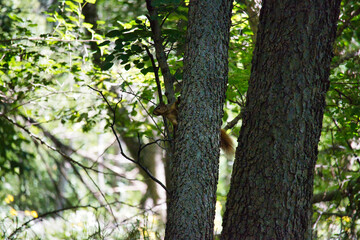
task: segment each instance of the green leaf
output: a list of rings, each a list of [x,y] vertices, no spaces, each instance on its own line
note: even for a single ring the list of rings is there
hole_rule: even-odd
[[[140,46],[136,45],[132,45],[131,48],[131,50],[137,53],[139,53],[143,51],[143,50]]]
[[[110,62],[114,59],[114,55],[113,54],[111,54],[107,56],[106,55],[105,62]]]
[[[86,28],[91,29],[93,26],[94,25],[89,23],[83,22],[82,25]]]
[[[135,110],[134,109],[131,113],[131,116],[136,116],[138,112]]]
[[[74,22],[79,22],[78,19],[72,16],[68,16],[69,19]]]
[[[102,66],[102,70],[104,70],[105,71],[110,69],[114,64],[113,62],[107,62]]]
[[[98,43],[98,47],[105,46],[105,45],[109,45],[110,41],[108,40],[103,42],[99,44]]]
[[[114,49],[118,52],[122,52],[123,51],[123,47],[125,46],[122,45],[116,45],[116,47]]]
[[[115,40],[115,45],[119,46],[117,45],[119,45],[123,46],[123,42],[122,44],[123,40],[119,38]]]
[[[12,13],[10,13],[9,12],[8,17],[13,20],[18,22],[22,22],[23,23],[24,22],[23,19],[22,19],[16,15]]]
[[[96,0],[84,0],[89,3],[94,4],[96,3]]]
[[[56,22],[56,19],[52,17],[48,17],[45,19],[49,22]]]
[[[177,80],[181,80],[183,76],[182,73],[183,72],[176,72],[175,77]]]
[[[153,67],[152,66],[150,67],[141,69],[140,73],[141,72],[144,76],[145,75],[150,72],[153,72]]]
[[[122,37],[124,41],[130,41],[128,42],[135,41],[133,40],[144,38],[153,36],[152,35],[152,33],[148,31],[144,30],[143,30],[138,29],[132,32],[124,33],[123,32]]]
[[[129,62],[130,55],[128,54],[122,54],[117,57],[117,58],[122,60],[121,63],[124,64],[128,62]]]
[[[141,62],[141,63],[136,64],[136,67],[140,69],[144,67],[145,64]]]
[[[114,37],[121,36],[122,35],[122,31],[118,30],[113,30],[109,32],[106,34],[106,37]]]
[[[71,10],[75,10],[75,12],[78,8],[78,6],[72,2],[70,1],[65,1],[65,4],[69,6]]]

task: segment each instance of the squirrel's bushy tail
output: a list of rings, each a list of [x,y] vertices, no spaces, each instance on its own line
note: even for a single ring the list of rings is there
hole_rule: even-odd
[[[234,155],[235,151],[233,144],[233,142],[231,138],[226,132],[224,129],[221,129],[220,134],[220,148],[224,151],[226,155],[230,156]]]

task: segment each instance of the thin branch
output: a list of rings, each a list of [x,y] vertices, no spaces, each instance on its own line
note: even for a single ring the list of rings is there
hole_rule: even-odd
[[[148,47],[148,46],[144,45],[146,46],[144,46],[148,56],[149,56],[150,59],[154,70],[155,79],[158,91],[159,101],[161,103],[163,102],[161,88],[160,80],[158,72],[159,68],[160,67],[157,67],[153,56],[150,51]]]
[[[158,145],[158,142],[168,141],[170,140],[156,139],[158,140],[154,140],[154,141],[141,146],[140,144],[139,146],[139,150],[137,151],[139,151],[138,155],[139,157],[139,153],[147,147],[151,145],[156,144]]]
[[[0,40],[0,43],[3,42],[23,41],[25,40],[30,41],[42,41],[63,42],[67,43],[72,42],[82,42],[80,43],[94,42],[105,41],[103,40],[99,40],[87,39],[89,40],[77,39],[70,40],[55,38],[37,37],[31,37],[29,38],[20,38],[6,39]]]
[[[168,13],[164,18],[162,21],[163,22],[159,25],[162,27],[169,16],[176,11],[179,7],[185,3],[185,1],[180,1],[180,3],[176,6],[175,6],[173,10],[168,12]]]
[[[338,89],[337,88],[333,88],[335,92],[336,91],[339,95],[341,99],[341,96],[345,97],[349,102],[349,104],[353,104],[353,102],[352,98],[351,98]]]
[[[15,229],[9,236],[8,239],[15,239],[15,235],[25,227],[31,223],[31,222],[45,218],[45,217],[69,210],[74,210],[82,208],[91,208],[95,210],[97,210],[100,208],[108,207],[109,205],[113,205],[119,203],[126,205],[130,207],[140,208],[136,206],[119,201],[114,201],[114,202],[102,205],[97,206],[87,205],[82,205],[66,207],[61,209],[59,209],[41,214],[36,218],[33,218],[25,222],[20,226]]]
[[[233,120],[227,123],[227,125],[223,128],[226,130],[233,128],[240,120],[241,118],[242,120],[243,115],[241,111]]]
[[[85,166],[74,160],[66,154],[64,153],[60,150],[54,147],[49,145],[41,139],[33,134],[28,130],[22,126],[11,119],[4,115],[3,117],[15,125],[19,127],[29,134],[31,137],[54,151],[58,152],[65,160],[69,161],[75,171],[76,169],[74,165],[74,164],[79,165],[86,172],[90,179],[94,184],[100,192],[100,193],[103,197],[106,203],[108,203],[108,202],[104,195],[101,191],[97,185],[89,175],[87,170],[91,170],[97,172],[101,172],[89,167]],[[50,136],[52,141],[57,145],[63,146],[62,145],[62,143],[57,139],[53,136]],[[110,207],[110,211],[116,223],[117,223],[117,220],[111,208]],[[95,196],[95,195],[82,179],[82,178],[79,179],[87,186],[91,193]],[[81,178],[81,176],[78,172],[78,176],[80,176]]]
[[[164,184],[151,174],[151,172],[145,167],[140,163],[139,159],[137,160],[135,160],[131,158],[125,154],[121,144],[120,140],[114,127],[116,120],[116,110],[119,102],[116,104],[114,109],[113,109],[108,101],[102,92],[102,91],[96,89],[88,85],[89,88],[99,93],[107,104],[113,114],[113,120],[111,126],[110,126],[114,135],[115,135],[116,140],[120,149],[120,152],[123,157],[133,163],[139,166],[151,179],[157,183],[168,193],[169,193],[168,189],[166,188]]]
[[[175,103],[174,84],[174,76],[170,72],[169,65],[168,65],[164,47],[163,42],[161,30],[161,26],[158,20],[158,16],[157,9],[152,6],[152,0],[146,0],[146,6],[150,15],[147,16],[149,20],[154,42],[155,48],[156,57],[164,79],[165,90],[165,94],[169,103]]]
[[[36,149],[40,157],[40,158],[44,165],[46,169],[48,175],[53,185],[56,192],[57,197],[61,202],[61,199],[64,199],[69,205],[71,204],[67,198],[65,198],[60,190],[58,185],[59,185],[56,181],[52,175],[53,174],[51,169],[50,167],[45,160],[45,159],[38,147],[37,143],[36,145]]]
[[[40,123],[29,117],[23,116],[25,115],[20,114],[21,117],[25,120],[32,124],[32,126],[35,126],[41,130],[45,136],[51,140],[58,148],[63,149],[64,149],[65,152],[74,153],[83,158],[93,163],[90,167],[87,168],[94,170],[94,166],[97,164],[100,165],[112,173],[110,173],[98,171],[95,172],[100,173],[106,175],[113,175],[118,177],[123,178],[129,181],[139,181],[136,179],[130,179],[116,171],[115,170],[116,166],[110,165],[100,162],[99,162],[95,159],[89,156],[79,152],[79,150],[74,149],[70,146],[65,144],[58,139],[48,131],[41,126]]]
[[[24,131],[34,140],[45,146],[50,149],[58,153],[68,161],[79,166],[84,169],[88,169],[93,171],[98,172],[98,171],[82,164],[74,160],[69,156],[64,153],[60,150],[46,143],[44,140],[30,132],[30,131],[23,126],[19,124],[15,121],[5,115],[0,115],[0,116],[4,118],[8,121],[12,123],[14,125],[18,127]]]
[[[163,119],[165,128],[165,132],[162,132],[160,128],[156,122],[151,114],[149,113],[147,108],[145,108],[145,107],[139,99],[129,84],[127,84],[129,88],[133,94],[133,95],[137,100],[139,102],[143,109],[151,119],[154,123],[159,131],[160,132],[163,134],[165,139],[169,137],[167,136],[170,136],[170,130],[169,132],[168,122],[167,122],[165,117],[163,115]],[[161,88],[160,90],[160,94],[161,94]],[[161,95],[160,96],[160,100],[161,98],[162,99]],[[163,100],[159,101],[161,102]],[[125,79],[124,81],[126,82]],[[159,83],[160,85],[160,82]]]
[[[44,94],[40,96],[34,97],[25,102],[23,102],[4,112],[0,113],[0,115],[4,115],[14,111],[20,107],[24,106],[31,103],[35,102],[35,101],[43,99],[44,97],[48,97],[53,95],[62,94],[66,95],[68,93],[79,93],[84,94],[80,91],[59,91],[55,92],[51,92],[46,94]],[[1,95],[0,97],[2,97],[7,101],[10,103],[12,103],[16,101],[9,98],[4,95]]]
[[[154,58],[149,49],[147,46],[144,46],[149,57],[151,61],[152,65],[154,69],[155,79],[157,87],[159,99],[160,104],[161,103],[163,103],[163,99],[162,94],[160,80],[158,72],[158,68],[159,69],[156,65]],[[166,138],[171,135],[170,134],[168,123],[165,117],[166,116],[163,116],[163,120],[165,129],[165,132],[163,132],[158,128],[165,138]],[[149,116],[151,116],[150,114]],[[157,124],[156,125],[157,127]]]
[[[346,85],[360,85],[360,83],[358,82],[331,82],[332,86],[334,84],[338,84],[341,85],[339,84]]]
[[[142,99],[149,102],[153,104],[156,104],[153,100],[142,96],[135,93],[133,91],[131,92],[121,89],[116,89],[119,91],[123,93],[125,93],[133,96],[137,98],[138,99]]]
[[[339,196],[341,196],[341,193],[339,189],[338,189],[330,191],[319,193],[314,195],[312,201],[313,205],[315,203],[323,202],[326,202],[331,201],[335,199]]]
[[[317,211],[320,215],[329,216],[333,216],[342,217],[351,216],[351,214],[349,213],[344,212],[342,213],[337,213],[325,212]]]
[[[108,206],[108,208],[106,208],[111,214],[114,219],[115,222],[117,227],[119,226],[117,219],[105,195],[101,190],[98,185],[92,178],[86,169],[85,171],[87,175],[91,181],[95,186],[100,193],[103,198],[107,204]],[[97,200],[101,203],[100,199]],[[90,188],[89,190],[91,191]]]
[[[351,197],[349,196],[352,192],[352,189],[360,183],[360,177],[359,177],[354,180],[350,181],[349,182],[347,186],[343,188],[340,188],[333,190],[316,194],[313,196],[312,203],[326,202],[335,200],[340,197],[344,198],[348,197],[349,198]]]

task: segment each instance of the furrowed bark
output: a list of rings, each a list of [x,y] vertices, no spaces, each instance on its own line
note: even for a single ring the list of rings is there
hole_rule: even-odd
[[[179,123],[175,140],[175,153],[174,160],[170,162],[171,176],[170,197],[168,207],[168,218],[165,239],[213,239],[213,234],[218,173],[220,127],[222,122],[223,107],[227,82],[228,68],[228,55],[229,33],[232,1],[228,0],[212,1],[190,1],[189,12],[189,21],[187,37],[187,47],[184,60],[184,78],[179,111]]]
[[[329,86],[329,76],[332,48],[336,33],[336,24],[338,19],[340,0],[324,1],[320,0],[310,1],[263,1],[251,75],[242,127],[240,133],[230,188],[224,216],[222,239],[311,239],[310,223],[313,189],[314,169],[318,152],[317,147],[321,131],[326,92]]]

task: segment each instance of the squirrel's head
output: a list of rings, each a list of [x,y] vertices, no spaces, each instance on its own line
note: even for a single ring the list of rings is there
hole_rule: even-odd
[[[161,103],[154,109],[153,114],[157,116],[164,114],[168,109],[169,108],[165,105],[167,104]]]

